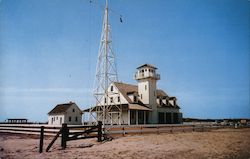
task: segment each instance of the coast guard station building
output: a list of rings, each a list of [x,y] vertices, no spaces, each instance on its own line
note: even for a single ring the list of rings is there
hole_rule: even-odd
[[[120,117],[121,119],[119,124],[126,124],[130,125],[141,124],[175,124],[182,123],[182,113],[178,110],[181,110],[177,103],[177,98],[170,96],[164,91],[157,88],[157,82],[160,78],[160,75],[156,73],[157,68],[149,64],[145,64],[138,67],[136,72],[134,78],[138,83],[137,85],[133,85],[124,83],[114,82],[110,84],[107,91],[114,93],[107,98],[103,97],[101,100],[102,105],[117,106],[117,104],[120,108],[121,113],[122,112]],[[114,124],[113,121],[120,116],[116,113],[112,113],[109,118],[107,123]],[[91,108],[94,112],[97,109],[98,105],[96,106],[85,110],[82,112],[88,112]],[[97,110],[96,116],[100,115]]]

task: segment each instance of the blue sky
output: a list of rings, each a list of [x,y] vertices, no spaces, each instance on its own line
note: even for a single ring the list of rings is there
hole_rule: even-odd
[[[127,83],[136,84],[133,75],[137,66],[146,63],[152,64],[159,68],[158,71],[161,75],[161,79],[158,83],[158,87],[164,90],[171,96],[176,96],[184,117],[211,118],[219,118],[250,117],[250,81],[249,77],[250,67],[250,26],[249,1],[245,0],[138,0],[110,0],[109,4],[113,11],[110,15],[113,39],[113,45],[117,58],[119,80]],[[10,118],[27,118],[33,121],[47,121],[47,113],[57,104],[74,100],[83,110],[93,103],[92,90],[101,28],[102,12],[99,6],[104,4],[104,0],[89,4],[89,0],[1,0],[0,5],[0,121]],[[119,23],[119,13],[123,18],[123,23]]]

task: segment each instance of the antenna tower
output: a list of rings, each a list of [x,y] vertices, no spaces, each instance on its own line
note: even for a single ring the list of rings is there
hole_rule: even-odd
[[[118,80],[117,70],[115,60],[115,54],[112,48],[112,39],[110,26],[109,21],[109,15],[108,0],[106,0],[106,4],[104,13],[100,43],[98,54],[98,59],[96,68],[96,72],[94,86],[93,94],[96,101],[96,105],[90,109],[90,121],[102,121],[103,125],[108,124],[112,125],[113,124],[121,124],[121,115],[122,113],[121,108],[121,104],[113,101],[120,101],[116,99],[121,95],[112,91],[107,89],[113,82],[117,82]],[[104,97],[105,99],[106,102],[104,102]]]

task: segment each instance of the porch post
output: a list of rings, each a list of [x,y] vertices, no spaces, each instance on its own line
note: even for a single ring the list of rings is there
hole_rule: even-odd
[[[171,111],[170,115],[171,113],[171,124],[175,123],[174,122],[173,117],[173,113]]]
[[[128,109],[128,125],[130,125],[130,109]]]
[[[144,124],[146,124],[146,111],[144,111]]]
[[[138,125],[138,110],[136,110],[136,125]]]

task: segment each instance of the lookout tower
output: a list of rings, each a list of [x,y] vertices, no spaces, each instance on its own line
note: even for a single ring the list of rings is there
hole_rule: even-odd
[[[153,113],[156,112],[157,112],[157,105],[156,101],[157,97],[156,92],[157,88],[156,87],[156,81],[160,79],[160,75],[156,73],[157,68],[152,65],[148,64],[143,64],[145,65],[142,65],[137,68],[137,72],[135,74],[135,78],[138,82],[138,92],[140,100],[146,105],[153,110],[151,116],[152,114],[152,119],[158,120],[157,119],[157,113]],[[153,121],[151,122],[155,123],[158,121]]]

